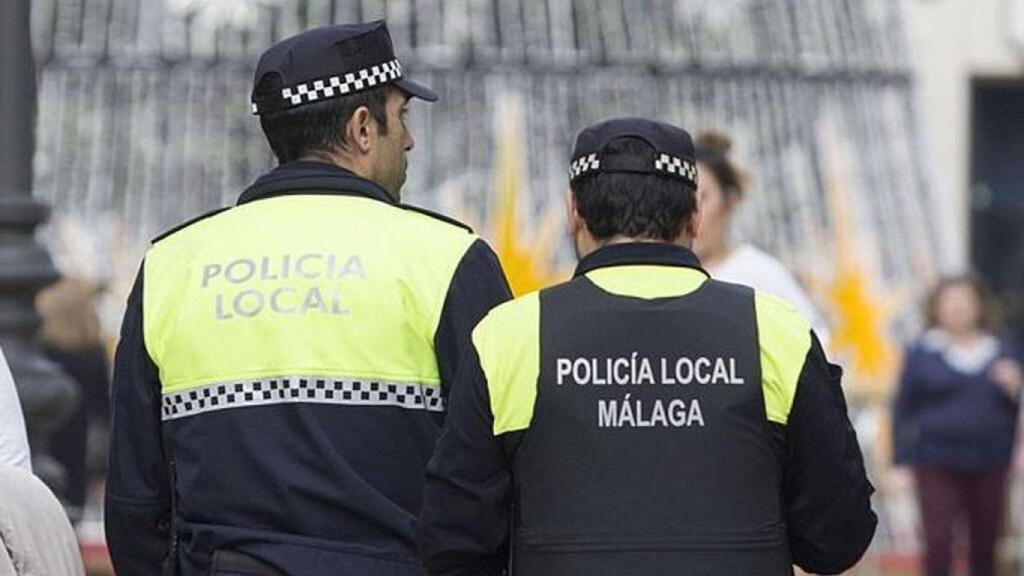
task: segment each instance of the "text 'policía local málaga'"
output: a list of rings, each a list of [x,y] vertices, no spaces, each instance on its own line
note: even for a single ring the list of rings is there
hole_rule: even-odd
[[[648,358],[635,352],[627,356],[600,358],[556,358],[556,385],[599,386],[732,386],[745,384],[744,378],[737,375],[736,358],[710,357]],[[597,399],[597,424],[602,428],[705,427],[705,422],[699,399],[686,400],[682,398],[639,398],[627,388],[621,398]]]

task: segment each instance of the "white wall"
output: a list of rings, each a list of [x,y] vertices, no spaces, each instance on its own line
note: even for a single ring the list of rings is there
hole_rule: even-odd
[[[908,34],[914,65],[920,118],[923,130],[926,168],[932,170],[935,216],[941,228],[951,233],[942,235],[947,243],[942,249],[943,257],[940,262],[947,271],[963,269],[968,263],[969,240],[970,164],[970,82],[974,77],[1011,78],[1024,76],[1024,47],[1018,48],[1012,39],[1010,22],[1014,4],[1019,4],[1024,14],[1024,0],[908,0],[907,5]]]

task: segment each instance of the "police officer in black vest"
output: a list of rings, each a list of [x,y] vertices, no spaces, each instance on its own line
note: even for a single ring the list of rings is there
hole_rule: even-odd
[[[689,134],[675,126],[643,119],[616,119],[588,127],[577,138],[570,171],[569,215],[572,239],[581,258],[573,280],[494,308],[474,330],[469,355],[456,378],[449,416],[430,465],[418,535],[428,574],[442,576],[497,575],[508,569],[516,576],[790,575],[794,563],[811,572],[830,574],[848,569],[862,556],[877,526],[860,450],[847,415],[838,366],[829,363],[809,324],[786,302],[746,287],[710,280],[689,248],[699,223],[694,149]]]

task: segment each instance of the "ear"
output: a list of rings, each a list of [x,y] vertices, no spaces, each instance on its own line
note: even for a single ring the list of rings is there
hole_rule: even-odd
[[[696,238],[699,234],[701,222],[704,211],[704,196],[699,189],[695,194],[695,199],[694,208],[684,224],[683,231],[691,240]]]
[[[369,110],[366,106],[360,106],[352,115],[346,127],[346,139],[350,146],[352,151],[361,154],[368,154],[372,148],[372,143],[376,133],[376,125]]]
[[[723,188],[722,193],[727,210],[730,213],[736,209],[743,199],[742,195],[736,190],[732,188],[727,189]]]
[[[687,219],[684,225],[684,232],[691,240],[698,237],[700,230],[701,215],[702,213],[699,209],[695,209]]]
[[[576,199],[570,187],[567,186],[565,196],[566,218],[570,238],[574,238],[581,230],[585,228],[585,222],[579,213]]]

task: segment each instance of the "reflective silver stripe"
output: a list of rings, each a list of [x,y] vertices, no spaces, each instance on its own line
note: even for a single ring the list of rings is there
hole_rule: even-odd
[[[585,156],[582,156],[571,162],[570,166],[569,177],[572,180],[584,173],[590,170],[598,169],[600,166],[600,161],[596,152]]]
[[[282,377],[218,383],[178,392],[164,394],[162,398],[162,420],[171,420],[212,411],[249,406],[294,403],[312,403],[346,405],[390,406],[407,409],[444,412],[444,404],[439,386],[419,383],[317,376],[282,376]]]
[[[397,58],[393,60],[355,71],[334,76],[310,80],[296,85],[283,88],[280,94],[280,101],[285,103],[284,106],[293,106],[346,95],[403,78],[402,67]],[[260,107],[257,103],[253,102],[250,107],[253,114],[260,114]],[[273,110],[281,107],[276,105]]]
[[[666,154],[661,153],[655,160],[655,169],[662,171],[683,176],[696,187],[698,175],[696,164],[690,161]]]

